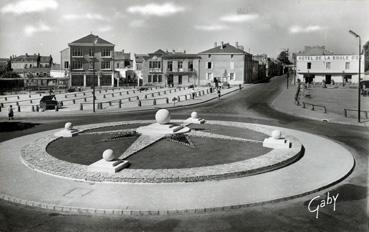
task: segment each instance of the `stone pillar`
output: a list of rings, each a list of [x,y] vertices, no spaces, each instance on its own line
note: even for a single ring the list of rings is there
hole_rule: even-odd
[[[83,87],[86,87],[86,80],[87,82],[86,78],[87,80],[86,74],[83,74]]]

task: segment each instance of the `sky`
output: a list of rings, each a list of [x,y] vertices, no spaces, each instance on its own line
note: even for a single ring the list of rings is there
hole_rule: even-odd
[[[91,33],[95,34],[115,45],[115,50],[123,50],[135,53],[149,53],[158,49],[182,51],[189,53],[197,53],[212,48],[215,41],[219,45],[221,41],[232,44],[238,43],[253,54],[264,54],[276,58],[281,51],[288,48],[290,53],[303,50],[305,45],[325,45],[327,49],[339,54],[358,53],[358,40],[347,32],[351,29],[361,36],[363,43],[369,40],[369,0],[252,0],[188,0],[184,1],[166,0],[58,0],[0,0],[0,57],[8,57],[12,55],[31,54],[52,55],[56,63],[60,62],[60,51],[67,47],[69,43]]]

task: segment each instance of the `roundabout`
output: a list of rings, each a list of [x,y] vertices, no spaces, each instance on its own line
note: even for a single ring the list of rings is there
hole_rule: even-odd
[[[355,162],[350,152],[340,145],[326,138],[295,130],[258,124],[223,121],[208,121],[204,124],[186,123],[187,120],[170,120],[170,115],[156,118],[156,122],[145,120],[94,124],[79,126],[74,129],[78,135],[63,137],[57,136],[60,130],[46,131],[13,139],[0,144],[2,160],[0,170],[0,174],[9,176],[1,185],[1,198],[17,203],[58,211],[77,213],[119,214],[138,215],[192,213],[230,209],[294,198],[312,193],[331,186],[347,177],[353,169]],[[100,160],[108,162],[116,162],[121,159],[131,164],[113,174],[89,169]],[[290,142],[290,147],[268,148],[264,142],[270,138],[280,139],[280,131],[285,140]],[[145,133],[155,128],[155,136]],[[105,145],[116,146],[110,152]],[[166,133],[158,133],[163,127]],[[167,129],[173,132],[169,137]],[[82,145],[89,142],[90,146]]]

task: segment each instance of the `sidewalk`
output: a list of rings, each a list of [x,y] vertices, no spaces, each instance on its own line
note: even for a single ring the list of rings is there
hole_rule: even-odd
[[[131,105],[132,106],[119,108],[116,106],[108,108],[105,108],[101,110],[96,110],[96,114],[112,113],[121,112],[126,112],[143,111],[156,109],[163,108],[167,108],[167,109],[194,105],[204,103],[218,98],[217,92],[212,92],[214,93],[198,96],[194,99],[185,100],[181,100],[180,102],[164,104],[150,105],[144,105],[140,107]],[[92,114],[92,110],[85,109],[82,111],[78,110],[72,111],[61,111],[63,110],[58,111],[50,110],[43,112],[15,112],[15,120],[27,118],[31,118],[48,116],[52,117],[53,116],[72,116]],[[232,93],[236,93],[240,90],[238,86],[234,86],[229,89],[222,89],[221,98]],[[7,120],[7,112],[4,108],[0,114],[0,121]],[[252,85],[248,84],[244,84],[242,88],[248,88]]]
[[[357,118],[351,117],[348,118],[344,117],[343,110],[344,106],[340,106],[339,104],[333,104],[327,99],[324,103],[321,97],[319,104],[327,106],[327,113],[324,113],[322,109],[311,110],[311,106],[308,106],[305,108],[302,107],[302,101],[316,103],[312,99],[301,97],[300,100],[300,107],[294,103],[294,98],[296,91],[296,86],[291,84],[288,90],[284,85],[282,92],[273,100],[271,107],[278,111],[299,117],[328,122],[335,123],[358,126],[369,127],[369,120],[362,116],[361,123],[357,123]],[[340,100],[338,95],[335,101],[339,102]],[[323,91],[330,91],[328,88]],[[340,115],[339,112],[343,112]],[[314,97],[318,98],[317,96]]]

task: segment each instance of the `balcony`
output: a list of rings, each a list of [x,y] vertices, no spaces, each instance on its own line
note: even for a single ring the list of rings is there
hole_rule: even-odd
[[[152,73],[161,73],[162,71],[162,69],[160,68],[149,68],[149,72]]]

